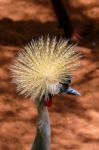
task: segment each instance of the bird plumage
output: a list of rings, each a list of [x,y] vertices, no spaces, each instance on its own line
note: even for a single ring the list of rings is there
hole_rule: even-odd
[[[52,96],[56,94],[63,93],[71,93],[76,95],[80,95],[73,89],[68,87],[70,86],[71,80],[72,71],[76,69],[79,65],[79,54],[76,49],[76,45],[68,45],[68,41],[65,40],[60,38],[58,41],[56,37],[50,38],[48,35],[46,38],[42,37],[37,40],[33,40],[20,51],[19,51],[18,55],[13,62],[12,66],[11,64],[11,69],[13,81],[17,86],[17,89],[20,93],[30,97],[35,100],[38,112],[38,124],[36,137],[33,144],[32,149],[33,150],[49,150],[50,146],[50,124],[48,112],[47,107],[51,106],[52,102]]]
[[[60,38],[58,41],[56,37],[50,38],[49,36],[45,37],[42,37],[37,40],[33,40],[20,51],[18,55],[13,62],[11,69],[13,81],[17,86],[17,91],[21,92],[20,93],[20,94],[24,94],[26,97],[29,96],[33,99],[37,100],[41,100],[44,95],[46,95],[47,96],[49,92],[53,95],[58,93],[62,84],[67,83],[70,75],[71,75],[72,71],[76,69],[79,65],[79,54],[76,49],[76,45],[68,45],[68,41],[65,40]]]

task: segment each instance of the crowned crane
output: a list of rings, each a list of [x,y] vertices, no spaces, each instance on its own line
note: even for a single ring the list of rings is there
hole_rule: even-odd
[[[26,96],[30,96],[34,101],[36,105],[38,112],[38,119],[36,136],[33,143],[31,150],[49,150],[50,148],[50,122],[48,112],[48,108],[46,107],[50,107],[52,103],[53,96],[59,94],[63,93],[76,95],[80,95],[80,93],[72,88],[70,86],[72,74],[72,71],[76,69],[79,65],[79,54],[76,49],[76,45],[68,45],[68,43],[65,39],[59,38],[61,39],[57,39],[56,37],[51,38],[48,36],[46,37],[41,37],[37,40],[33,40],[21,50],[18,55],[13,62],[11,66],[11,69],[13,81],[17,86],[17,91],[18,91]]]

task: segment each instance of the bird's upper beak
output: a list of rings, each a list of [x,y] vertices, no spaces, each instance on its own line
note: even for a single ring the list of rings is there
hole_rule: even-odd
[[[66,92],[68,94],[79,96],[81,96],[81,94],[76,90],[70,87],[69,87]]]
[[[81,96],[81,94],[76,90],[70,87],[65,88],[67,87],[65,86],[61,89],[61,93],[64,93],[73,95],[77,96]]]

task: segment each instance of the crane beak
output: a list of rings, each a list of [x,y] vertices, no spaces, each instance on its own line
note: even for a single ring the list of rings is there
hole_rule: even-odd
[[[77,96],[81,96],[81,94],[76,90],[70,87],[69,87],[66,92],[68,94],[74,95]]]
[[[63,84],[62,88],[60,89],[60,93],[70,94],[73,95],[77,96],[81,96],[81,94],[76,90],[71,87],[69,87],[69,84]]]

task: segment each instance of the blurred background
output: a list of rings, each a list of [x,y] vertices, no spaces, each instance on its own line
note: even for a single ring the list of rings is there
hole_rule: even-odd
[[[37,114],[35,106],[33,102],[29,99],[25,99],[24,96],[20,96],[16,93],[16,89],[15,85],[11,83],[11,78],[9,68],[14,58],[19,51],[21,47],[27,43],[33,38],[37,38],[42,35],[47,35],[61,37],[68,39],[74,43],[78,43],[78,50],[82,55],[80,68],[75,72],[73,77],[72,86],[76,89],[81,93],[81,97],[69,96],[66,95],[54,97],[53,106],[49,110],[51,122],[52,135],[51,136],[51,150],[99,150],[99,69],[99,28],[99,0],[33,0],[0,0],[0,150],[30,150],[36,131],[36,124]]]

